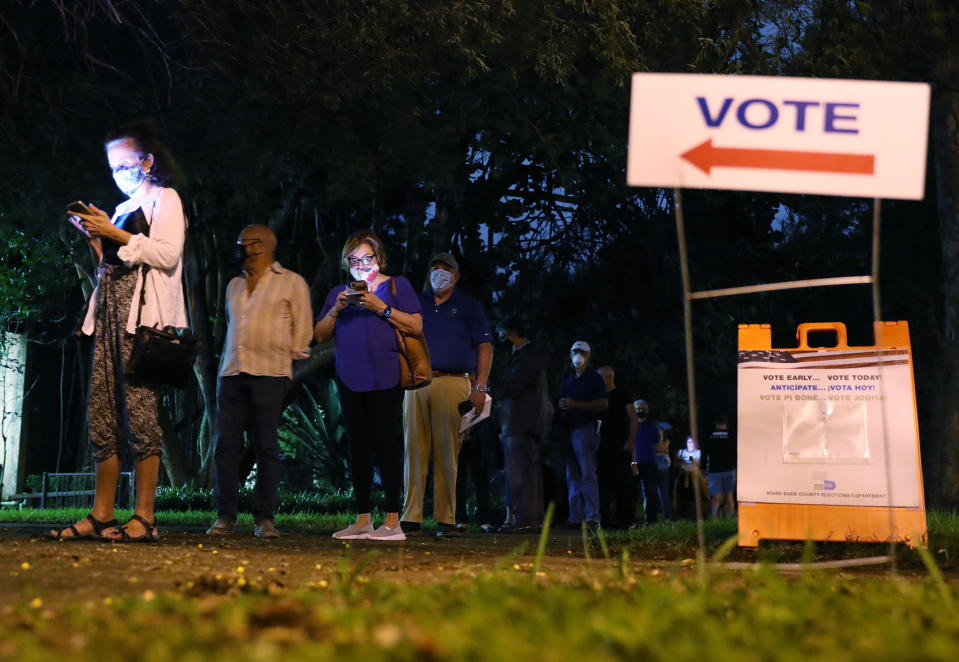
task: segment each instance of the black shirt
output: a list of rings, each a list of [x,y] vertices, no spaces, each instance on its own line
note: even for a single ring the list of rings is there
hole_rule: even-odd
[[[702,450],[707,472],[720,472],[731,471],[737,469],[736,443],[732,434],[726,430],[714,430],[706,441]]]
[[[628,441],[629,429],[629,419],[625,409],[633,401],[630,393],[620,386],[616,386],[612,391],[607,391],[608,408],[603,414],[602,423],[600,431],[602,441],[608,443],[614,443],[621,446]]]

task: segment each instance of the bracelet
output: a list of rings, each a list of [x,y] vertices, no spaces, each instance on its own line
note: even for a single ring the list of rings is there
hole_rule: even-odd
[[[472,386],[471,387],[471,391],[476,392],[488,392],[488,387],[483,385],[474,385]]]
[[[391,306],[387,305],[381,316],[383,319],[387,319],[391,316],[392,310]]]

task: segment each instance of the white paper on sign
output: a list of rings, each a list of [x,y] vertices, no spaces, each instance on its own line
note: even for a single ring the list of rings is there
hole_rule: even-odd
[[[462,433],[477,423],[489,417],[491,412],[491,406],[492,398],[487,392],[482,410],[478,414],[475,408],[471,410],[462,416],[458,432]]]

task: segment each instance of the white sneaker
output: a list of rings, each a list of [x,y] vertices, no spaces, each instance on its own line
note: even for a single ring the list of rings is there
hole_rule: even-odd
[[[402,541],[406,540],[406,536],[399,524],[393,528],[389,528],[384,524],[373,531],[368,537],[369,540],[384,541]]]
[[[342,530],[336,532],[331,535],[333,539],[350,540],[367,539],[373,532],[373,527],[371,522],[361,525],[354,523]]]

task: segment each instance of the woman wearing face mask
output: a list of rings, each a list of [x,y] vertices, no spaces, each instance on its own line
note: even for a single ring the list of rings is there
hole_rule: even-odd
[[[405,541],[398,517],[402,487],[403,449],[399,421],[402,394],[395,327],[408,334],[419,334],[422,328],[421,308],[416,294],[406,277],[390,277],[381,271],[388,264],[382,241],[370,230],[360,230],[347,239],[341,254],[343,268],[348,269],[353,280],[365,282],[366,290],[356,292],[346,285],[334,286],[328,294],[315,324],[314,337],[321,343],[334,338],[337,382],[350,447],[351,475],[358,514],[356,521],[346,528],[333,534],[334,539],[367,539],[379,541]],[[373,529],[370,493],[373,477],[374,458],[379,466],[386,497],[386,518],[382,526]]]
[[[88,306],[81,332],[94,337],[93,364],[88,406],[89,434],[96,464],[95,501],[91,512],[85,519],[49,533],[56,539],[102,538],[122,542],[157,541],[159,534],[154,518],[154,501],[162,447],[162,435],[157,417],[157,389],[126,380],[124,367],[132,348],[132,335],[138,325],[187,327],[187,318],[182,288],[183,250],[186,224],[179,195],[170,187],[176,175],[175,165],[164,147],[157,140],[153,126],[149,122],[126,125],[110,133],[105,142],[106,155],[115,183],[127,198],[117,206],[112,218],[92,204],[89,213],[68,212],[68,220],[87,241],[97,265],[97,285]],[[128,443],[136,455],[136,502],[133,517],[120,527],[114,518],[114,502],[121,468],[118,453]]]

